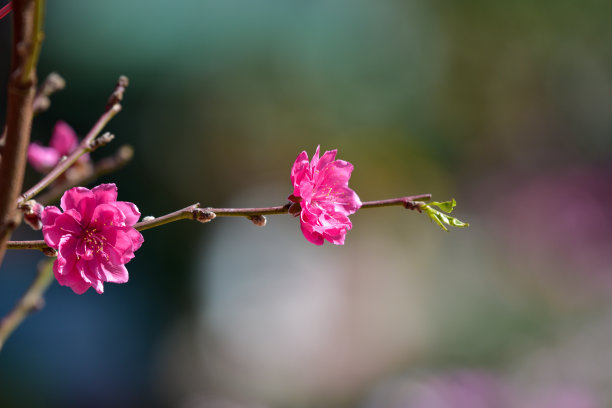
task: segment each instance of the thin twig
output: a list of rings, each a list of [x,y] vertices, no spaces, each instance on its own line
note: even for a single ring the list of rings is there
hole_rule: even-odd
[[[8,238],[20,221],[19,215],[16,210],[15,203],[22,188],[26,161],[26,154],[30,138],[33,113],[32,107],[36,89],[36,65],[42,39],[42,29],[44,0],[15,0],[13,4],[14,9],[12,59],[10,76],[8,86],[6,124],[7,130],[0,165],[0,263],[2,262]]]
[[[0,9],[0,19],[1,19],[8,15],[12,10],[12,2],[8,1],[10,2],[1,8]]]
[[[121,99],[126,85],[127,87],[127,79],[122,76],[119,80],[109,102],[115,102],[109,106],[98,120],[90,131],[81,142],[78,148],[63,160],[58,163],[54,169],[53,169],[31,188],[21,195],[17,202],[17,206],[26,201],[31,199],[55,180],[68,169],[83,155],[92,151],[100,145],[95,142],[96,138],[109,121],[121,110],[121,106],[119,102]]]
[[[171,213],[162,216],[149,219],[147,217],[142,221],[134,225],[134,228],[140,231],[158,227],[173,222],[185,219],[190,219],[205,223],[210,221],[217,217],[246,217],[257,225],[261,226],[265,225],[265,215],[288,214],[291,203],[286,204],[282,206],[251,208],[223,208],[201,207],[198,202],[189,206]],[[371,201],[362,203],[361,209],[375,208],[389,206],[396,206],[400,205],[412,210],[419,210],[420,206],[423,202],[432,199],[430,194],[417,195],[383,200]],[[35,249],[44,251],[49,249],[44,240],[39,240],[35,241],[10,241],[6,247],[10,249]]]
[[[37,276],[29,288],[19,300],[13,309],[0,322],[0,351],[7,339],[29,314],[42,308],[44,304],[43,295],[53,280],[53,260],[48,260],[40,265]]]
[[[134,152],[132,147],[128,145],[122,145],[115,155],[101,159],[95,163],[94,171],[89,174],[84,175],[84,177],[75,179],[70,179],[63,183],[55,185],[48,191],[38,196],[37,201],[43,205],[47,205],[56,202],[66,190],[76,186],[85,186],[100,178],[102,176],[116,171],[126,165],[133,157]]]
[[[43,83],[39,88],[36,94],[33,104],[33,114],[36,115],[45,111],[48,109],[51,103],[49,98],[52,94],[56,92],[64,89],[66,84],[64,79],[58,74],[52,71],[47,77]]]

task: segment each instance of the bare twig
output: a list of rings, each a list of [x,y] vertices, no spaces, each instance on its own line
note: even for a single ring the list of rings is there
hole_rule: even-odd
[[[0,166],[0,264],[3,259],[7,240],[13,230],[20,222],[19,214],[16,210],[15,202],[22,188],[26,159],[26,153],[30,138],[33,112],[32,108],[37,82],[35,69],[43,36],[42,31],[44,0],[15,0],[13,4],[14,9],[12,59],[11,72],[8,85],[6,135]]]
[[[37,276],[29,288],[19,300],[13,309],[0,322],[0,351],[7,339],[29,314],[33,312],[41,309],[44,305],[43,295],[53,280],[53,260],[48,260],[41,263]]]
[[[37,201],[43,205],[47,205],[57,201],[66,190],[76,186],[85,186],[100,178],[102,176],[116,171],[126,165],[132,159],[134,152],[131,146],[127,145],[122,145],[115,155],[101,159],[96,162],[93,172],[81,178],[67,180],[64,183],[55,185],[49,190],[37,197]]]
[[[124,90],[127,85],[127,78],[122,76],[119,80],[109,102],[113,103],[108,105],[105,111],[95,124],[91,130],[81,142],[78,148],[67,157],[59,162],[50,172],[31,188],[21,195],[17,203],[18,207],[22,203],[32,198],[55,180],[67,170],[83,155],[92,151],[102,144],[95,141],[99,134],[106,125],[121,109],[119,102],[122,99]],[[102,137],[108,139],[104,134]]]
[[[51,103],[49,98],[52,94],[65,88],[65,80],[58,74],[52,71],[47,77],[43,83],[39,88],[36,94],[33,104],[33,114],[36,115],[47,110]]]
[[[250,220],[256,225],[260,226],[264,226],[266,222],[264,215],[288,214],[292,203],[281,206],[253,208],[221,208],[201,207],[199,203],[196,203],[180,210],[158,217],[151,218],[147,217],[142,221],[134,225],[134,228],[141,231],[153,228],[183,219],[190,219],[205,223],[210,221],[218,217],[245,217]],[[402,206],[408,209],[420,211],[420,206],[423,202],[432,199],[430,194],[417,195],[384,200],[372,201],[362,203],[361,209],[374,208],[389,206]],[[8,249],[29,249],[46,250],[48,247],[43,239],[36,241],[12,241],[8,243]]]

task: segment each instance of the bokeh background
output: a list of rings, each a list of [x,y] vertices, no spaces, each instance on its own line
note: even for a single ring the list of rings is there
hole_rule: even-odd
[[[47,293],[45,309],[27,319],[0,352],[0,407],[60,407],[299,408],[303,407],[420,408],[591,408],[612,406],[612,221],[610,217],[612,161],[612,3],[597,0],[557,1],[245,0],[108,0],[101,2],[54,0],[47,3],[46,35],[39,67],[40,77],[57,70],[67,81],[66,89],[52,97],[52,109],[36,118],[32,139],[47,143],[56,120],[66,120],[83,136],[98,117],[120,73],[131,79],[122,111],[108,127],[118,139],[93,155],[95,160],[114,153],[123,143],[135,147],[135,158],[126,168],[100,181],[118,183],[120,199],[137,203],[144,215],[160,215],[196,202],[213,206],[281,205],[291,191],[288,172],[299,151],[338,148],[340,157],[355,164],[351,185],[365,201],[428,192],[438,200],[457,198],[457,216],[472,227],[444,233],[422,215],[393,208],[363,211],[352,216],[354,226],[343,247],[311,245],[302,237],[296,220],[286,216],[270,217],[264,229],[242,219],[218,219],[206,225],[184,221],[146,232],[144,245],[129,265],[130,283],[107,286],[103,296],[91,291],[80,297],[55,283]],[[9,310],[32,279],[42,255],[24,250],[9,252],[0,272],[0,315]],[[10,43],[10,19],[0,20],[0,117],[3,121]],[[22,228],[14,238],[37,239],[41,234]],[[29,167],[26,184],[33,184],[39,176]]]

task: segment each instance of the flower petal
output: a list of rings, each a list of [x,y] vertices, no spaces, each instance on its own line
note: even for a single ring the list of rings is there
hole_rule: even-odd
[[[128,236],[132,243],[132,251],[135,251],[139,249],[144,241],[144,238],[140,232],[135,229],[131,227],[127,227],[122,230],[124,231]]]
[[[130,202],[117,201],[113,204],[125,215],[125,225],[131,226],[137,223],[139,219],[141,214],[138,209],[136,205]]]
[[[300,186],[305,178],[310,179],[310,167],[308,159],[307,151],[302,151],[298,156],[295,161],[291,171],[291,177],[290,177],[294,190],[293,195],[296,197],[301,197],[301,193]]]
[[[61,155],[56,149],[49,147],[45,147],[35,142],[29,145],[27,155],[29,163],[38,171],[42,173],[46,173],[50,170],[59,162]]]
[[[310,242],[316,245],[323,245],[324,241],[323,236],[315,231],[314,230],[311,224],[301,221],[300,226],[301,226],[301,230],[305,238]]]
[[[129,277],[127,269],[124,265],[114,265],[110,263],[101,263],[101,269],[104,276],[105,281],[115,283],[124,283],[128,281]]]
[[[42,221],[44,225],[49,225],[49,226],[54,224],[58,216],[62,214],[60,209],[54,206],[48,206],[44,208],[44,209],[41,216],[41,221]]]
[[[335,150],[327,151],[325,152],[316,165],[316,169],[320,171],[326,167],[329,163],[333,162],[335,158],[337,153],[337,149],[333,149]]]
[[[75,238],[80,235],[82,228],[78,222],[72,215],[67,213],[55,215],[53,210],[47,212],[47,208],[43,213],[43,227],[42,231],[45,242],[51,247],[57,249],[61,246],[62,239],[65,237],[71,237]],[[54,223],[49,225],[44,221],[53,218],[55,216]]]
[[[77,136],[75,132],[66,122],[62,121],[58,121],[55,126],[50,142],[50,146],[58,152],[60,156],[64,155],[68,155],[74,151],[77,146],[78,142]]]
[[[109,183],[105,184],[102,184],[93,188],[92,191],[96,199],[96,204],[101,204],[112,203],[116,201],[117,197],[117,186],[113,183]]]
[[[90,284],[83,281],[80,277],[80,275],[74,266],[64,272],[60,270],[58,260],[56,260],[53,268],[55,277],[59,284],[63,286],[67,286],[71,288],[76,294],[82,294],[86,292],[89,288]],[[65,267],[60,269],[66,269]]]
[[[91,220],[91,225],[100,231],[104,231],[106,229],[114,229],[125,226],[125,220],[126,218],[123,212],[113,204],[100,204],[95,207]]]
[[[79,203],[84,199],[93,199],[94,197],[93,193],[89,189],[82,187],[75,187],[70,189],[65,192],[61,199],[60,205],[63,211],[66,211],[70,209],[75,209],[80,211]]]
[[[77,261],[75,253],[76,240],[71,237],[63,237],[58,252],[58,257],[54,264],[54,274],[56,279],[60,285],[70,287],[76,294],[83,294],[91,285],[83,279],[81,273],[77,267]]]

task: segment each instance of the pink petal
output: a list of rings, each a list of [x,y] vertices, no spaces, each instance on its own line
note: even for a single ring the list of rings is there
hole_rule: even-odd
[[[116,201],[117,197],[117,186],[113,183],[106,184],[102,184],[93,188],[92,191],[96,199],[97,204],[103,204],[112,203]]]
[[[305,238],[310,242],[316,245],[323,245],[324,241],[322,235],[314,231],[311,224],[306,223],[304,222],[300,222],[301,230]]]
[[[89,244],[86,239],[81,238],[78,241],[75,252],[78,258],[83,259],[84,261],[88,261],[93,260],[94,256],[93,248],[90,242]]]
[[[76,134],[72,128],[65,122],[61,121],[58,121],[55,126],[50,142],[50,146],[56,150],[60,155],[68,155],[74,151],[78,143],[78,139]]]
[[[76,268],[79,272],[82,280],[90,284],[99,294],[103,293],[103,285],[102,281],[103,275],[100,266],[100,262],[93,260],[84,260],[82,259],[76,262]]]
[[[90,287],[90,283],[84,281],[77,267],[77,261],[75,253],[76,240],[72,239],[69,237],[63,237],[58,253],[58,257],[54,264],[54,274],[56,279],[60,285],[70,287],[75,293],[80,294],[84,293]]]
[[[100,231],[104,231],[107,229],[113,229],[125,226],[125,216],[121,210],[113,204],[100,204],[95,207],[91,220],[91,225]]]
[[[320,145],[318,145],[310,163],[310,170],[313,171],[316,169],[319,161]]]
[[[139,249],[144,241],[144,239],[141,233],[135,229],[130,227],[122,230],[128,235],[128,236],[132,243],[132,251],[135,251]]]
[[[58,249],[59,248],[64,237],[78,237],[83,230],[77,220],[75,220],[73,216],[67,213],[57,215],[53,224],[48,225],[44,220],[56,215],[48,215],[53,213],[47,213],[43,212],[43,229],[42,229],[44,240],[50,247]],[[46,213],[48,217],[44,217]]]
[[[94,199],[94,195],[89,189],[82,187],[74,187],[65,192],[61,199],[60,205],[64,212],[70,209],[76,209],[77,211],[81,211],[80,204],[83,199]],[[95,204],[95,200],[93,203]]]
[[[69,287],[77,294],[82,294],[86,292],[89,288],[90,284],[83,281],[78,273],[75,268],[71,269],[65,273],[61,272],[58,266],[58,260],[56,260],[54,264],[54,274],[56,279],[60,285]]]
[[[29,163],[39,172],[44,173],[50,170],[59,162],[61,155],[56,149],[48,147],[44,147],[39,144],[34,142],[29,145],[27,154]]]
[[[49,226],[54,224],[58,216],[62,214],[59,208],[58,208],[54,206],[48,206],[44,208],[44,209],[41,216],[41,219],[44,225],[48,225]]]
[[[316,181],[318,186],[338,187],[343,186],[347,186],[353,170],[353,166],[348,162],[340,160],[336,160],[328,165],[319,173]]]
[[[125,264],[134,258],[134,243],[131,236],[127,233],[119,229],[109,229],[104,230],[104,236],[105,240],[104,251],[108,255],[111,262],[115,264]]]
[[[101,268],[104,278],[107,282],[118,283],[124,283],[128,281],[129,277],[127,269],[124,265],[115,265],[108,263],[101,264]]]
[[[113,204],[125,215],[125,225],[131,226],[137,223],[141,215],[136,205],[130,202],[117,201]]]
[[[320,171],[326,167],[329,163],[333,162],[335,158],[337,153],[337,149],[333,149],[335,150],[327,151],[325,152],[316,165],[316,169]]]
[[[331,230],[326,230],[324,234],[324,238],[328,240],[329,242],[334,244],[337,245],[344,245],[346,234],[346,230],[342,229],[329,229]]]
[[[96,290],[96,291],[98,294],[102,294],[104,292],[103,281],[101,280],[96,280],[95,283],[96,284],[91,286]]]

